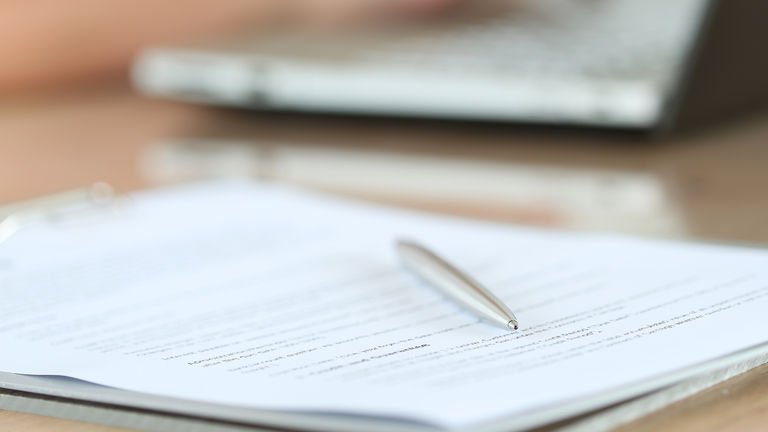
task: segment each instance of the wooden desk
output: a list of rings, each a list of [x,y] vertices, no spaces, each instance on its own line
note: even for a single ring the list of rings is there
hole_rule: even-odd
[[[327,149],[468,162],[519,169],[523,167],[556,167],[561,171],[584,173],[593,171],[640,173],[654,179],[683,226],[679,235],[702,239],[768,244],[768,114],[706,131],[651,142],[641,137],[612,133],[561,130],[557,131],[498,125],[450,124],[431,122],[262,115],[216,111],[142,99],[123,88],[105,88],[0,101],[0,202],[17,200],[102,180],[110,182],[121,192],[153,185],[143,172],[141,162],[158,141],[203,135],[250,141],[273,150],[287,147],[314,151]],[[763,430],[768,421],[768,367],[762,367],[621,428],[626,431],[669,430]],[[541,223],[542,219],[520,211],[520,206],[504,206],[503,196],[488,197],[487,202],[468,206],[459,199],[416,199],[381,193],[369,197],[401,204],[509,221]],[[0,412],[0,430],[59,431],[111,431],[116,429],[25,414]]]

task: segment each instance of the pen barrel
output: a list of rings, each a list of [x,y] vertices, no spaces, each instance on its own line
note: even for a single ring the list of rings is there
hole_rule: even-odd
[[[442,258],[430,251],[414,243],[402,241],[398,243],[398,251],[405,266],[430,285],[440,291],[459,305],[476,316],[505,328],[512,329],[517,329],[517,320],[513,313],[498,298],[476,281]]]

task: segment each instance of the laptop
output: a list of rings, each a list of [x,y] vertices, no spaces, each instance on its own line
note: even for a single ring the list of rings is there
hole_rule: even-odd
[[[485,0],[475,2],[443,21],[396,28],[317,33],[257,34],[205,46],[152,47],[142,52],[135,61],[132,75],[136,86],[146,94],[192,102],[266,110],[416,117],[604,127],[659,132],[706,123],[765,107],[768,95],[768,58],[759,46],[767,39],[768,2],[751,0],[518,0],[510,2]]]

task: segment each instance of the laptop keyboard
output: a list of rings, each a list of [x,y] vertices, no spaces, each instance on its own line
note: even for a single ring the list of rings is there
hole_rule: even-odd
[[[448,72],[497,72],[507,75],[541,77],[580,76],[602,78],[643,78],[663,81],[679,65],[695,31],[697,21],[706,0],[532,0],[524,3],[518,0],[515,5],[490,17],[472,20],[447,27],[422,31],[375,45],[360,54],[360,60],[378,66],[399,66],[433,68]]]

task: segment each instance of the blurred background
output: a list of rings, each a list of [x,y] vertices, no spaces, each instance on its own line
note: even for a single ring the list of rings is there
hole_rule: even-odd
[[[768,241],[768,171],[764,167],[768,157],[768,59],[761,45],[768,5],[748,0],[612,0],[342,0],[102,1],[4,0],[0,10],[0,202],[10,202],[105,180],[123,192],[188,180],[239,177],[293,184],[396,205],[500,221],[554,227],[756,243]]]

